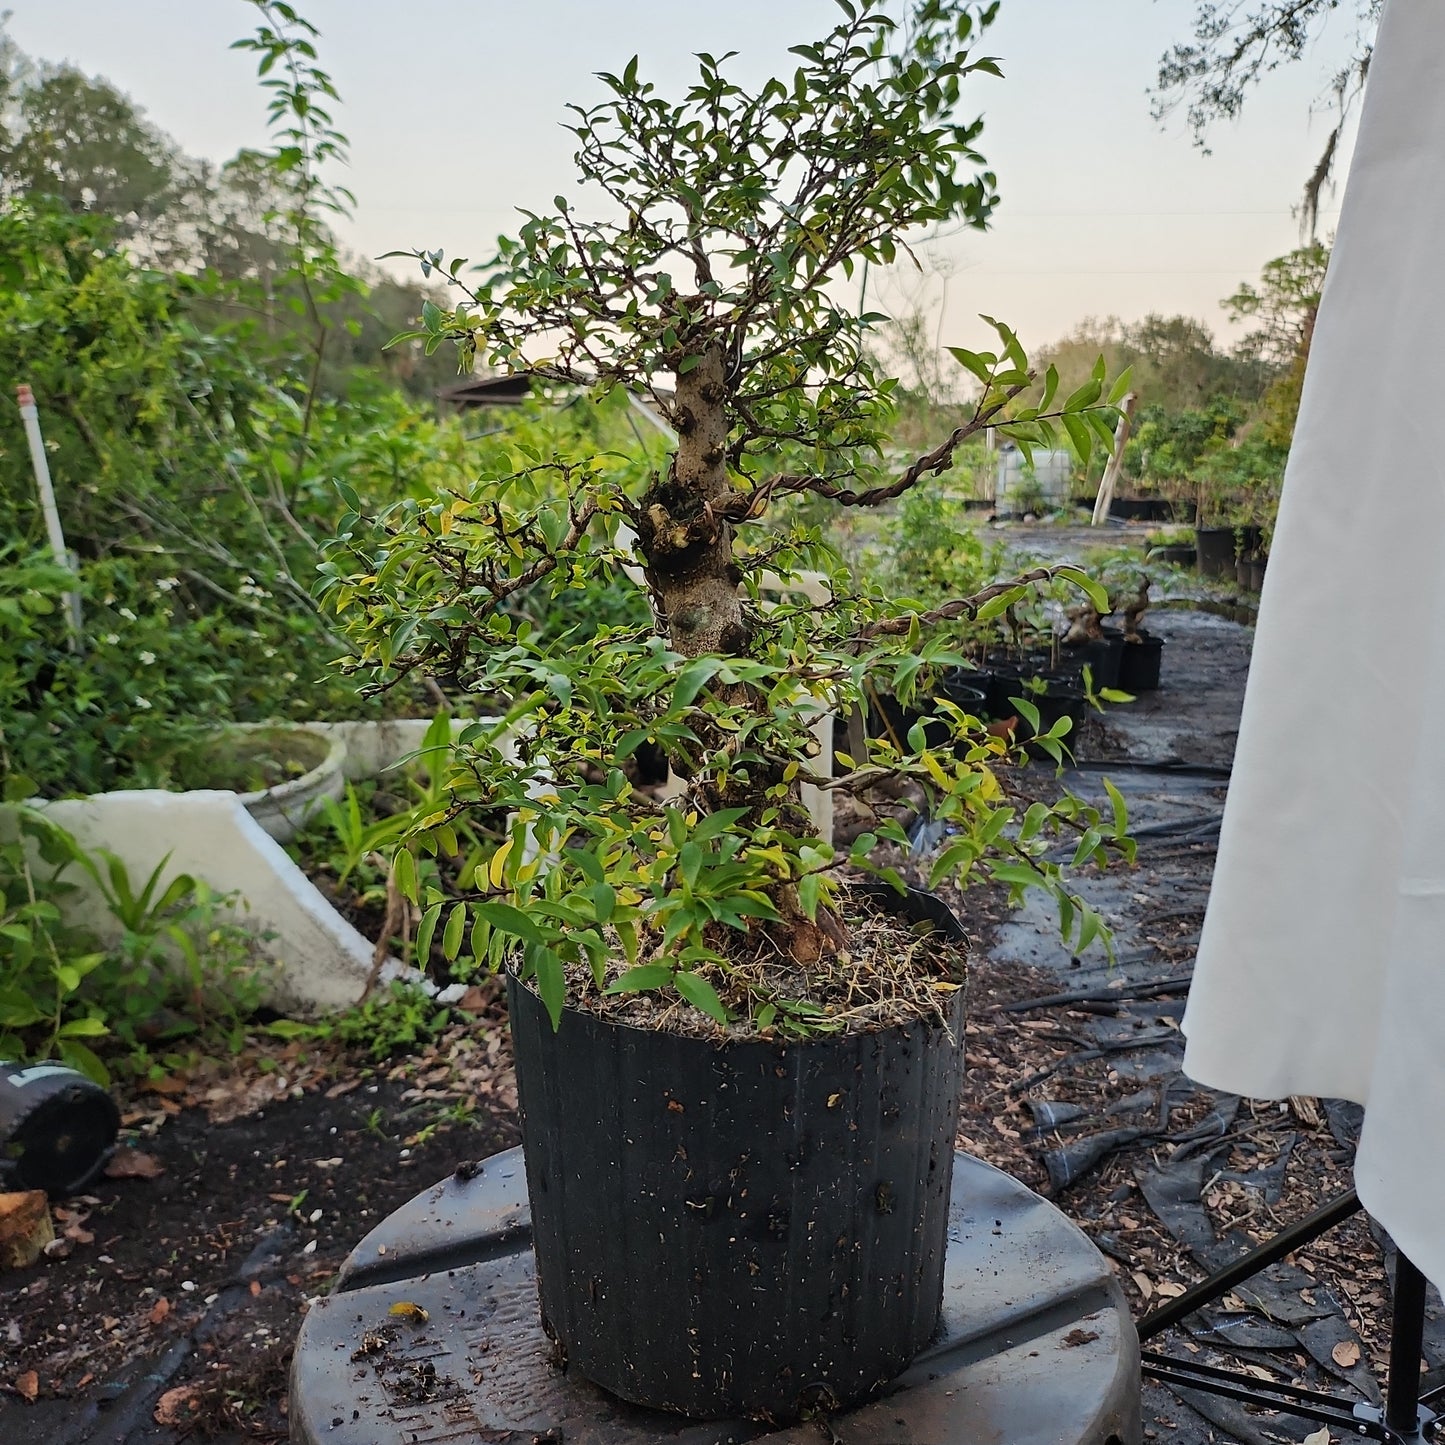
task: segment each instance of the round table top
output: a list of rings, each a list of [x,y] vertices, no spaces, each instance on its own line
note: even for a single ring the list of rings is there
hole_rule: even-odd
[[[294,1359],[289,1407],[292,1441],[304,1445],[429,1445],[433,1442],[563,1442],[567,1445],[718,1445],[767,1439],[785,1445],[818,1445],[817,1425],[772,1427],[751,1422],[700,1422],[632,1407],[557,1366],[540,1323],[523,1160],[516,1148],[469,1167],[420,1194],[368,1233],[344,1264],[333,1293],[314,1304],[303,1325]],[[835,1440],[853,1445],[1133,1445],[1140,1440],[1139,1358],[1134,1326],[1110,1265],[1080,1230],[1048,1202],[976,1157],[955,1155],[942,1321],[938,1338],[875,1400],[831,1419]]]

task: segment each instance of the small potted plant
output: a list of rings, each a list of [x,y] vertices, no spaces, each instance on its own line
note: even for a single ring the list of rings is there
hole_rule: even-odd
[[[820,507],[877,507],[945,469],[966,440],[991,426],[1024,447],[1109,444],[1116,419],[1103,371],[1062,400],[1052,371],[1027,407],[1033,375],[1013,331],[995,322],[996,351],[952,353],[976,380],[976,400],[937,446],[891,470],[880,460],[894,384],[864,342],[875,321],[840,283],[899,254],[908,228],[960,218],[982,226],[996,199],[973,123],[953,119],[964,82],[996,67],[970,49],[993,7],[921,0],[898,28],[876,0],[839,1],[843,18],[817,43],[795,47],[796,71],[747,90],[710,54],[681,100],[668,100],[630,64],[603,79],[611,98],[574,116],[582,178],[611,197],[605,220],[587,220],[560,196],[474,275],[435,251],[419,260],[460,288],[455,309],[426,308],[423,343],[577,387],[632,391],[666,416],[678,442],[644,478],[606,456],[517,453],[512,471],[368,518],[356,498],[323,567],[322,589],[381,688],[419,668],[464,691],[509,697],[507,755],[492,724],[462,730],[446,782],[447,802],[419,821],[395,871],[447,948],[507,971],[543,1319],[569,1365],[625,1399],[695,1415],[782,1418],[863,1398],[909,1363],[938,1322],[962,1049],[963,935],[936,899],[907,889],[897,868],[906,833],[887,820],[837,852],[800,803],[804,783],[866,799],[878,785],[913,788],[948,831],[927,878],[1047,890],[1075,949],[1101,938],[1101,920],[1067,885],[1054,858],[1064,837],[1080,865],[1128,848],[1121,803],[1110,818],[1071,796],[1031,804],[1021,796],[1008,745],[946,699],[947,748],[932,748],[918,726],[821,775],[815,720],[860,706],[871,683],[907,704],[920,676],[959,663],[946,624],[998,615],[1040,583],[1067,578],[1106,611],[1107,599],[1076,567],[1045,565],[918,611],[855,585],[810,518]],[[526,588],[577,589],[637,566],[653,604],[653,626],[604,628],[585,647],[545,646],[506,604]],[[412,855],[453,845],[456,818],[481,806],[511,815],[510,833],[456,903],[418,889]],[[661,799],[629,782],[626,762],[647,744],[664,749],[681,790]],[[764,603],[761,580],[805,571],[825,577],[829,601]],[[1059,754],[1063,724],[1038,739]]]

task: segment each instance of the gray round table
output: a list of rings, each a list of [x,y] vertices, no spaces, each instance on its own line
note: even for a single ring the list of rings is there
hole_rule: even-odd
[[[749,1422],[698,1422],[638,1409],[557,1368],[540,1324],[522,1153],[515,1149],[488,1159],[470,1178],[452,1177],[419,1195],[369,1233],[346,1260],[333,1293],[315,1304],[303,1323],[294,1358],[290,1397],[291,1439],[298,1445],[531,1445],[532,1441],[570,1445],[725,1445],[758,1440],[818,1445],[816,1424],[780,1428]],[[938,1338],[880,1398],[830,1420],[841,1445],[1138,1445],[1140,1438],[1139,1346],[1125,1300],[1107,1262],[1082,1232],[1042,1198],[980,1160],[955,1155],[942,1327]]]

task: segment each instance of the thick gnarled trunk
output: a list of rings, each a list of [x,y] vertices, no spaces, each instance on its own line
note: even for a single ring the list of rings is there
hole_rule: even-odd
[[[713,516],[712,505],[731,494],[726,465],[728,435],[724,350],[716,345],[702,354],[696,366],[679,374],[674,419],[679,441],[669,474],[655,484],[643,498],[639,536],[648,578],[672,647],[685,656],[745,654],[749,639],[739,592],[740,575],[733,558],[731,525]],[[777,896],[783,922],[776,928],[783,947],[797,962],[812,962],[844,941],[833,919],[823,916],[821,929],[801,912],[795,888],[784,885]],[[736,796],[714,798],[714,806],[762,805],[767,788],[777,781],[778,775],[761,776],[755,767],[749,786]],[[797,783],[793,783],[785,810],[795,812],[801,828],[809,827]],[[688,771],[687,760],[674,760],[679,771]],[[724,743],[722,736],[705,742]]]
[[[742,654],[747,645],[729,524],[713,517],[712,506],[731,492],[726,469],[727,421],[723,350],[717,345],[704,352],[691,370],[679,375],[674,419],[680,440],[668,476],[658,480],[643,498],[639,535],[648,581],[657,599],[672,647],[686,657],[713,653]]]

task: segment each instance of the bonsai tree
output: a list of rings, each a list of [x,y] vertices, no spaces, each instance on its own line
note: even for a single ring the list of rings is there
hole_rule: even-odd
[[[983,228],[998,198],[979,146],[982,121],[955,119],[965,82],[999,68],[973,48],[997,4],[913,0],[900,24],[879,0],[837,0],[842,18],[820,42],[793,47],[794,73],[748,90],[729,75],[728,56],[699,55],[697,77],[679,100],[666,99],[632,62],[602,79],[611,97],[573,115],[578,167],[598,220],[560,196],[478,266],[431,251],[408,253],[456,289],[453,310],[428,303],[413,341],[459,345],[463,369],[485,364],[602,396],[623,391],[666,421],[676,439],[643,470],[620,457],[516,451],[512,468],[370,517],[343,482],[349,513],[323,567],[322,593],[356,638],[360,667],[382,689],[418,670],[463,693],[508,700],[503,719],[462,730],[448,771],[447,806],[418,820],[396,875],[423,910],[421,953],[438,927],[447,953],[499,964],[516,953],[556,1021],[568,1000],[682,1028],[795,1033],[924,1008],[947,979],[904,980],[859,952],[843,865],[904,888],[899,866],[909,838],[888,821],[836,853],[806,807],[804,788],[866,798],[874,788],[911,789],[947,833],[927,877],[1047,888],[1076,949],[1101,937],[1100,918],[1067,888],[1056,860],[1062,836],[1081,865],[1126,845],[1121,800],[1108,820],[1069,795],[1049,804],[1021,798],[1007,744],[945,701],[954,736],[945,748],[927,747],[922,730],[821,768],[818,719],[857,706],[869,680],[906,700],[929,669],[963,662],[950,648],[949,623],[994,617],[1056,577],[1070,580],[1107,611],[1104,594],[1073,566],[1041,566],[925,609],[899,607],[853,582],[819,530],[798,520],[818,504],[876,509],[947,469],[963,444],[989,426],[1023,446],[1110,444],[1125,377],[1107,393],[1102,362],[1085,386],[1061,400],[1052,368],[1025,406],[1036,379],[1014,332],[994,321],[995,351],[950,350],[975,390],[966,418],[928,451],[894,464],[885,450],[894,386],[867,344],[880,317],[855,306],[860,269],[894,262],[918,227],[959,220]],[[542,646],[515,606],[530,589],[582,590],[634,568],[652,603],[652,628],[604,628],[583,647]],[[415,850],[453,852],[457,816],[479,806],[508,811],[512,830],[460,903],[417,888]],[[680,786],[663,798],[638,786],[629,762],[645,744],[662,747]],[[821,605],[796,590],[803,571],[824,579]],[[1067,723],[1042,738],[1058,757]]]

